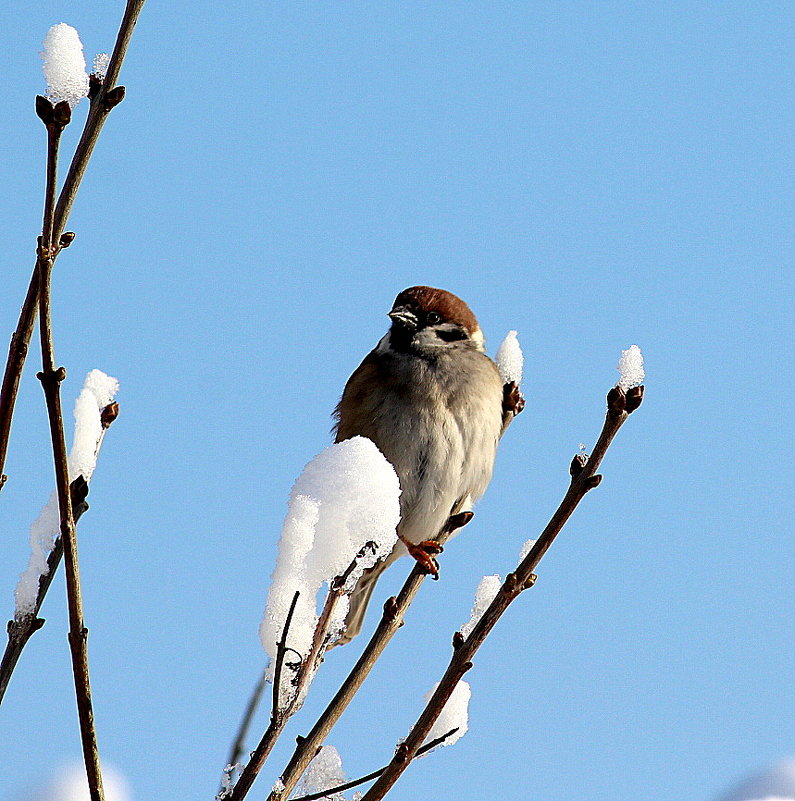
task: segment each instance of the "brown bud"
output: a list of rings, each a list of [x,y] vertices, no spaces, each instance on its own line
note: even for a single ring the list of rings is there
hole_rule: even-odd
[[[393,595],[386,600],[383,607],[385,616],[389,619],[394,620],[396,617],[398,612],[396,599]]]
[[[608,411],[612,414],[616,415],[625,411],[626,403],[626,396],[623,389],[618,386],[614,386],[609,392],[607,396],[607,401]]]
[[[526,580],[523,585],[523,589],[528,589],[534,586],[537,581],[538,576],[534,573],[531,573]]]
[[[578,476],[582,471],[587,461],[587,457],[585,454],[577,453],[573,458],[570,464],[570,475],[574,477]]]
[[[68,248],[74,240],[76,235],[75,233],[70,231],[71,232],[65,232],[61,235],[59,240],[59,244],[62,249]]]
[[[119,412],[119,404],[115,401],[103,408],[101,415],[101,420],[102,428],[106,429],[117,419]]]
[[[596,487],[601,483],[602,479],[602,474],[595,474],[587,479],[586,484],[586,490],[592,489]]]
[[[116,86],[115,88],[107,92],[104,99],[104,108],[107,113],[124,99],[126,90],[124,86]]]
[[[43,96],[37,94],[35,101],[35,108],[37,116],[40,118],[45,125],[50,125],[53,121],[53,105],[50,100]]]
[[[60,101],[53,107],[53,124],[63,129],[71,121],[71,107],[67,101]]]
[[[643,399],[644,391],[644,385],[631,388],[626,394],[626,409],[627,413],[631,413],[639,407]]]
[[[59,367],[54,370],[45,372],[41,371],[36,374],[37,378],[43,383],[61,383],[66,377],[66,369],[63,367]]]
[[[452,642],[452,646],[454,650],[458,650],[463,644],[465,639],[463,635],[460,631],[456,631],[453,636]]]
[[[104,82],[95,73],[89,74],[89,84],[88,97],[90,101],[93,101],[98,94]]]

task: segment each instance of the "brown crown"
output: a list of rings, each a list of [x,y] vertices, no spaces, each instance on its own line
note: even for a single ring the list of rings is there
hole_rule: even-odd
[[[471,334],[478,330],[479,326],[475,315],[464,301],[449,291],[426,286],[416,286],[405,289],[397,295],[392,308],[404,306],[412,310],[426,313],[434,311],[440,314],[444,321],[458,324],[462,326]]]

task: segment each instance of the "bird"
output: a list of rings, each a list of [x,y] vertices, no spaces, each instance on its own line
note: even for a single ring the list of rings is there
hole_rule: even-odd
[[[364,572],[352,591],[344,632],[337,644],[347,643],[361,631],[368,603],[380,574],[399,557],[409,552],[432,577],[438,578],[438,565],[434,557],[442,550],[436,538],[467,523],[472,516],[469,507],[484,493],[491,479],[498,442],[514,416],[524,408],[524,400],[515,382],[504,383],[496,364],[484,353],[484,338],[475,315],[463,300],[447,290],[422,285],[409,287],[398,294],[389,312],[390,328],[349,378],[334,412],[335,443],[360,435],[371,440],[395,469],[401,487],[398,541],[390,555]]]

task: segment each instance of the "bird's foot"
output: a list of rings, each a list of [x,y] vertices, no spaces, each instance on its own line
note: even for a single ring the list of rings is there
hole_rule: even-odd
[[[504,385],[503,392],[503,408],[504,412],[509,413],[515,416],[523,410],[525,405],[525,401],[518,386],[515,382],[509,382]]]
[[[432,576],[434,580],[438,580],[439,574],[439,567],[438,563],[434,557],[443,551],[443,547],[438,542],[430,540],[426,540],[416,544],[409,542],[405,542],[408,552],[428,574]]]

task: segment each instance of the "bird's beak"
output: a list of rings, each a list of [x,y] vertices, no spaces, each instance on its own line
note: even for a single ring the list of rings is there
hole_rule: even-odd
[[[418,318],[411,310],[404,306],[392,308],[388,315],[394,323],[408,329],[416,330],[418,326]]]

